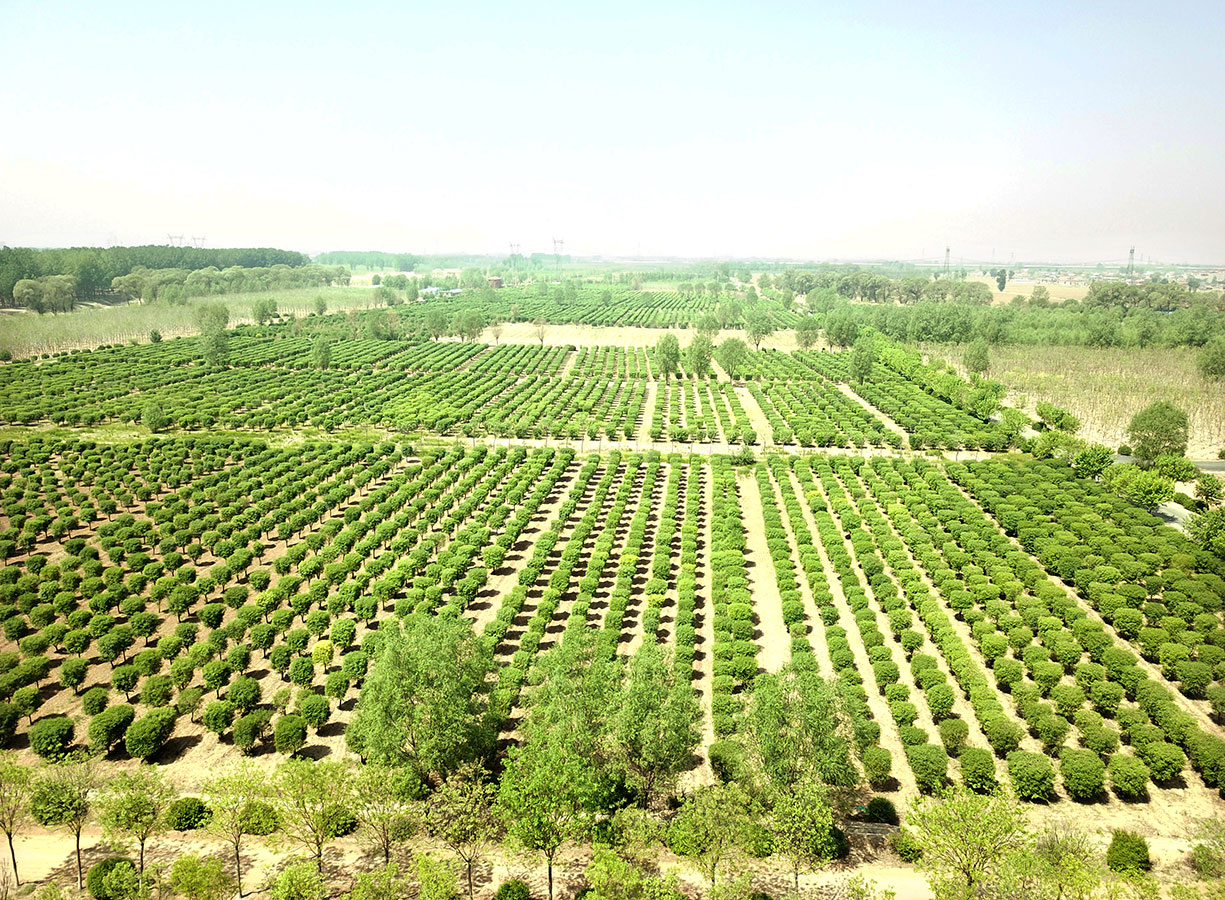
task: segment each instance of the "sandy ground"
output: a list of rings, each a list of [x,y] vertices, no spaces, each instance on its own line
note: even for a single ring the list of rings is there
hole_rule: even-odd
[[[753,469],[747,467],[737,471],[737,486],[739,490],[743,522],[746,530],[746,566],[760,633],[757,639],[759,668],[769,673],[776,672],[790,662],[790,636],[782,615],[782,604],[773,561],[766,538],[761,493]]]

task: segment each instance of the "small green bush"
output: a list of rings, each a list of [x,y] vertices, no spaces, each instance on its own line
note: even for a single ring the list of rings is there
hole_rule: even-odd
[[[165,825],[172,830],[187,831],[199,829],[209,822],[211,818],[211,811],[203,801],[197,797],[185,796],[174,801],[167,807],[164,817]]]
[[[1049,758],[1043,754],[1018,750],[1007,755],[1008,769],[1014,792],[1019,799],[1033,801],[1046,801],[1050,796],[1054,786],[1055,772]]]
[[[908,863],[917,863],[922,857],[922,849],[918,842],[911,833],[904,829],[900,829],[889,838],[890,845],[901,860]]]
[[[1068,749],[1063,752],[1060,762],[1060,771],[1065,789],[1074,800],[1083,801],[1090,801],[1100,796],[1104,788],[1105,765],[1097,754],[1088,749]]]
[[[870,822],[899,825],[899,818],[895,806],[890,800],[884,797],[877,796],[872,798],[866,806],[866,820]]]
[[[75,729],[72,720],[65,716],[53,716],[40,719],[29,730],[30,747],[38,756],[46,760],[54,760],[66,754],[74,739]]]
[[[735,741],[724,740],[712,742],[709,751],[709,759],[715,776],[724,784],[738,779],[742,772],[744,752],[743,747]]]
[[[121,866],[132,868],[135,872],[135,867],[131,860],[124,857],[115,856],[105,858],[92,866],[87,872],[85,885],[88,892],[96,900],[129,900],[125,897],[113,896],[107,889],[106,879],[113,871]]]
[[[280,826],[280,818],[275,808],[265,801],[252,800],[243,811],[241,821],[243,833],[255,836],[266,836],[274,833]]]
[[[1143,837],[1132,832],[1116,828],[1112,833],[1112,838],[1107,850],[1106,857],[1107,866],[1111,871],[1128,874],[1146,872],[1151,869],[1151,860],[1147,843]]]
[[[968,724],[964,720],[956,718],[950,718],[940,722],[939,731],[941,742],[950,756],[955,757],[960,755],[968,738],[969,732]]]
[[[926,793],[935,793],[943,786],[947,778],[948,764],[948,755],[942,746],[930,744],[921,744],[906,748],[907,758],[920,791]]]
[[[531,900],[531,896],[529,888],[527,884],[521,880],[517,879],[512,879],[501,884],[496,892],[494,896],[494,900]]]
[[[1137,799],[1146,796],[1149,779],[1149,771],[1147,765],[1140,759],[1120,753],[1116,753],[1111,756],[1108,766],[1108,771],[1111,785],[1115,793],[1123,799]]]
[[[959,760],[963,783],[969,789],[977,793],[983,794],[993,792],[997,786],[995,771],[994,758],[991,752],[981,748],[967,747],[961,753]]]
[[[882,785],[888,781],[891,776],[892,758],[890,751],[884,748],[876,746],[869,746],[862,752],[862,762],[866,778],[871,785]]]

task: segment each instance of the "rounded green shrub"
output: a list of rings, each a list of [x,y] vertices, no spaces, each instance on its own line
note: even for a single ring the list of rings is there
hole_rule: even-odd
[[[1007,759],[1009,775],[1014,792],[1019,799],[1044,802],[1049,799],[1054,786],[1055,778],[1054,769],[1049,758],[1043,754],[1026,751],[1017,750],[1008,754]]]
[[[1085,749],[1068,749],[1063,752],[1060,762],[1060,772],[1065,790],[1075,801],[1092,801],[1102,794],[1104,787],[1105,765],[1096,753]]]
[[[54,760],[66,754],[71,746],[75,735],[75,728],[72,720],[65,716],[53,716],[40,719],[29,730],[30,746],[34,753],[46,760]]]
[[[1149,871],[1151,867],[1151,860],[1146,840],[1140,835],[1121,829],[1115,829],[1112,833],[1112,838],[1107,850],[1106,857],[1107,866],[1112,871],[1125,874],[1135,874]]]
[[[874,797],[867,803],[865,812],[867,821],[892,825],[899,825],[899,818],[895,806],[890,800],[884,797]]]
[[[961,753],[959,760],[963,784],[969,789],[977,793],[989,793],[994,791],[997,786],[994,758],[991,752],[983,748],[966,747]]]
[[[205,803],[198,797],[185,796],[177,799],[168,806],[164,815],[165,825],[172,830],[187,831],[199,829],[209,822],[211,818],[211,812]]]
[[[527,884],[521,880],[517,879],[511,879],[501,884],[496,892],[494,896],[494,900],[531,900],[531,896],[529,888]]]
[[[1111,756],[1108,766],[1108,772],[1112,788],[1117,795],[1124,799],[1137,799],[1146,796],[1149,779],[1149,771],[1147,766],[1141,759],[1120,753],[1116,753]]]
[[[123,896],[115,896],[108,890],[110,886],[107,882],[113,871],[121,867],[129,867],[135,876],[135,867],[131,860],[124,857],[115,856],[105,858],[92,866],[87,873],[85,882],[86,890],[96,900],[129,900]]]
[[[942,787],[947,779],[948,765],[948,755],[942,746],[930,744],[920,744],[905,748],[907,758],[920,791],[926,793],[935,793]]]

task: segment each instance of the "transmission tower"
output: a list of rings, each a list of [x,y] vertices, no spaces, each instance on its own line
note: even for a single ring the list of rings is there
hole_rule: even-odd
[[[181,246],[185,237],[184,235],[177,235],[167,234],[168,242],[170,246]]]
[[[555,266],[560,270],[560,258],[561,252],[564,248],[565,239],[552,238],[555,258]]]
[[[946,280],[950,275],[950,248],[946,245],[946,250],[943,273]]]
[[[1129,261],[1127,269],[1127,278],[1129,282],[1133,279],[1134,273],[1135,247],[1131,247],[1129,254]]]
[[[206,240],[206,236],[192,236],[191,238],[192,246],[198,249],[202,248],[204,243]]]
[[[517,258],[520,252],[520,244],[513,242],[509,242],[510,253],[509,262],[512,269],[517,268]]]

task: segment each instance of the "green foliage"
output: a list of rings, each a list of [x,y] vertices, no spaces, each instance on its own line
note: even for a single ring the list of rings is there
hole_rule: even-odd
[[[527,884],[521,880],[517,879],[512,879],[502,883],[494,895],[494,900],[531,900],[531,895],[530,890]]]
[[[920,791],[928,794],[940,792],[947,780],[948,766],[948,754],[942,746],[930,744],[921,744],[906,747],[907,758]]]
[[[167,828],[180,831],[190,831],[204,827],[212,816],[208,807],[199,797],[185,796],[170,803],[166,810],[164,819]]]
[[[1134,874],[1148,871],[1152,866],[1147,842],[1142,836],[1123,829],[1114,829],[1106,854],[1106,863],[1111,871],[1126,874]]]
[[[296,862],[288,865],[273,879],[268,889],[269,900],[327,900],[329,892],[321,874],[314,865],[308,862]]]
[[[170,886],[174,892],[187,900],[221,900],[234,892],[234,882],[226,871],[222,861],[214,857],[201,858],[191,854],[178,856],[172,866],[169,881]]]
[[[1060,772],[1065,790],[1075,801],[1091,801],[1100,796],[1104,789],[1105,765],[1097,754],[1090,750],[1067,749],[1063,751],[1060,761]]]
[[[1026,751],[1017,750],[1008,754],[1007,759],[1009,775],[1015,795],[1022,800],[1045,802],[1051,795],[1054,786],[1055,772],[1049,758],[1043,754]]]
[[[65,755],[71,746],[75,735],[75,728],[71,719],[65,716],[51,716],[40,719],[29,730],[30,749],[42,759],[53,761]]]
[[[1146,795],[1149,778],[1148,766],[1140,759],[1120,753],[1116,753],[1111,756],[1108,766],[1108,772],[1112,788],[1119,797],[1126,799],[1136,799]]]
[[[893,804],[888,798],[876,796],[869,801],[866,807],[866,821],[895,825],[899,824],[898,814]]]
[[[92,866],[88,872],[85,883],[86,889],[95,900],[131,900],[130,895],[122,893],[113,893],[112,885],[108,883],[113,872],[118,868],[125,867],[135,873],[136,867],[130,859],[118,856],[113,856],[105,858]]]
[[[274,730],[274,745],[277,752],[292,756],[296,754],[305,744],[307,735],[307,725],[302,716],[290,714],[281,716],[277,721]]]
[[[997,788],[994,760],[990,751],[979,748],[968,747],[962,750],[959,761],[963,783],[966,788],[977,793],[984,794],[993,792]]]
[[[1188,418],[1185,412],[1168,401],[1158,401],[1136,413],[1128,427],[1128,436],[1135,456],[1145,461],[1152,461],[1160,456],[1168,454],[1183,456],[1186,452],[1188,437]]]

